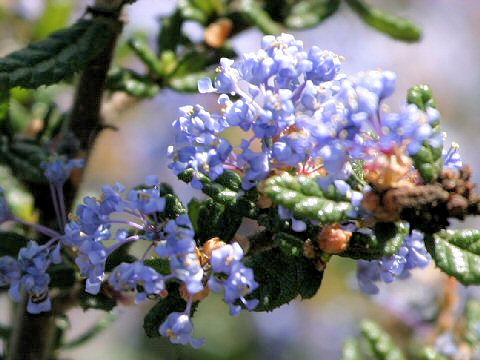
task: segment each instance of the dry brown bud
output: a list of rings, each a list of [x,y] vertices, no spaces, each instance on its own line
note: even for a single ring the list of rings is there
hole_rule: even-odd
[[[307,239],[304,244],[303,251],[304,256],[309,259],[313,259],[317,256],[316,255],[315,247],[311,239]]]
[[[390,154],[386,154],[382,153],[377,156],[374,161],[368,164],[364,168],[364,174],[365,180],[377,189],[384,190],[401,187],[414,186],[416,181],[416,173],[411,171],[413,163],[411,158],[406,155],[403,147],[395,149],[394,153]]]
[[[337,254],[342,252],[346,250],[349,241],[352,235],[353,234],[349,231],[342,229],[340,224],[331,224],[325,226],[319,234],[317,240],[320,249],[326,253],[331,254]]]
[[[203,248],[203,253],[210,258],[212,254],[213,251],[222,247],[226,245],[227,244],[220,239],[221,238],[216,237],[211,239],[204,243]]]
[[[218,48],[222,47],[227,39],[231,32],[233,27],[233,23],[230,19],[222,18],[211,24],[205,29],[204,39],[206,44],[214,48]]]

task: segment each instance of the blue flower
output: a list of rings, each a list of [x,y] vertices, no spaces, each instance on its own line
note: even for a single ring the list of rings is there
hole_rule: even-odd
[[[461,157],[459,153],[459,145],[456,143],[452,143],[449,149],[447,150],[443,150],[442,154],[444,161],[444,166],[451,169],[455,170],[459,170],[463,165],[463,163]]]
[[[10,286],[11,284],[16,282],[20,279],[21,275],[21,270],[20,265],[17,260],[10,256],[2,256],[0,259],[0,287]]]
[[[188,314],[176,312],[171,312],[168,316],[162,325],[160,326],[159,331],[161,335],[167,337],[172,343],[185,345],[188,344],[195,348],[199,348],[203,345],[204,341],[200,339],[195,339],[192,337],[193,329],[193,325],[190,318]]]
[[[405,278],[409,276],[409,271],[415,268],[424,268],[430,263],[431,258],[426,249],[423,240],[423,234],[417,230],[413,230],[411,234],[405,238],[404,242],[397,253],[390,257],[383,257],[382,259],[369,261],[361,260],[357,261],[357,278],[360,289],[367,294],[376,294],[379,290],[375,283],[381,281],[389,283],[397,279]]]
[[[245,266],[241,261],[244,255],[243,250],[238,243],[233,243],[221,247],[212,251],[211,260],[211,264],[213,272],[208,281],[209,288],[214,292],[219,292],[224,290],[224,301],[230,305],[230,311],[231,315],[235,316],[239,314],[241,307],[236,301],[240,301],[248,310],[253,310],[258,304],[258,299],[246,300],[245,297],[255,290],[258,286],[254,279],[253,271]],[[222,273],[228,277],[223,281]]]
[[[149,295],[160,295],[165,288],[163,276],[161,275],[151,267],[145,265],[140,261],[132,263],[122,263],[113,270],[108,280],[109,284],[117,291],[137,291],[134,302],[139,303],[145,300]]]
[[[174,220],[169,220],[164,228],[166,240],[161,240],[155,250],[160,257],[167,257],[172,255],[192,253],[195,249],[194,234],[193,227],[188,216],[186,215],[180,215]]]
[[[70,176],[72,171],[76,168],[80,168],[84,166],[85,161],[81,159],[72,160],[67,160],[62,157],[54,159],[48,162],[43,162],[41,165],[44,170],[45,177],[49,180],[49,182],[57,186],[62,186],[65,182]]]
[[[5,198],[3,189],[4,188],[0,187],[0,224],[10,219],[11,215],[8,205]]]
[[[242,259],[244,254],[242,249],[238,243],[234,243],[232,244],[225,245],[220,248],[213,251],[211,257],[211,265],[213,271],[221,273],[230,274],[232,268],[234,264]]]

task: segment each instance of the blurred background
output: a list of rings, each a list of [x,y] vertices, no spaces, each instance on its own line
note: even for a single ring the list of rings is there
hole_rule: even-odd
[[[355,262],[337,258],[328,265],[321,289],[313,299],[303,302],[295,301],[270,313],[242,313],[237,319],[228,316],[228,308],[219,297],[211,296],[201,304],[194,320],[196,337],[205,337],[207,343],[200,351],[173,345],[161,338],[147,339],[142,330],[143,315],[151,305],[116,308],[117,320],[109,329],[83,347],[64,353],[64,358],[75,359],[268,359],[339,359],[343,340],[358,332],[359,321],[367,317],[374,318],[391,330],[398,341],[409,335],[409,327],[428,322],[438,310],[445,278],[433,268],[414,274],[412,278],[382,287],[379,295],[369,298],[356,291]],[[409,44],[398,42],[368,28],[346,7],[315,29],[293,33],[297,38],[303,40],[306,48],[316,45],[344,56],[343,71],[349,74],[364,70],[380,68],[394,71],[398,74],[397,92],[387,103],[395,110],[404,101],[407,89],[414,84],[425,83],[432,87],[442,118],[443,129],[448,133],[448,141],[458,141],[463,160],[474,168],[474,182],[480,181],[480,123],[477,118],[480,113],[480,3],[473,1],[414,1],[376,1],[375,5],[414,20],[423,30],[423,38],[419,43]],[[206,107],[215,107],[215,99],[207,95],[183,95],[164,89],[156,98],[127,106],[119,112],[113,111],[106,115],[108,122],[119,130],[106,130],[100,135],[89,163],[82,191],[86,194],[96,193],[102,184],[119,181],[127,185],[139,184],[147,174],[159,174],[163,182],[171,182],[184,200],[201,195],[177,181],[167,168],[166,149],[173,137],[172,121],[176,118],[178,106],[200,103]],[[0,55],[16,50],[33,38],[41,38],[58,19],[45,20],[44,12],[62,5],[71,22],[83,13],[89,2],[74,0],[0,0]],[[122,54],[123,43],[133,33],[144,33],[151,42],[159,27],[158,17],[174,10],[175,0],[140,0],[125,9],[126,30],[122,37],[117,55],[120,61],[135,69],[142,70],[140,63]],[[75,337],[104,315],[92,311],[73,310],[69,314],[73,329],[70,336]],[[233,47],[239,52],[257,51],[262,36],[258,29],[242,33],[233,40]],[[69,87],[56,92],[57,103],[64,110],[69,110],[72,94]],[[187,23],[187,30],[194,38],[203,39],[203,29]],[[9,316],[6,304],[0,301],[1,320]],[[421,327],[418,336],[429,336]],[[468,226],[479,226],[467,220]],[[461,228],[465,223],[454,224]]]

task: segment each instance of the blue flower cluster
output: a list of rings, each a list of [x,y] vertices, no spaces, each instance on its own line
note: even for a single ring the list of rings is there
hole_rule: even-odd
[[[321,187],[331,184],[336,180],[345,180],[351,172],[350,161],[357,159],[366,160],[373,159],[380,153],[391,153],[399,148],[411,155],[415,155],[426,140],[436,147],[442,144],[442,136],[433,131],[433,126],[438,123],[439,112],[432,108],[427,108],[425,112],[413,105],[406,105],[399,113],[389,112],[383,101],[393,93],[397,75],[388,71],[370,71],[348,76],[340,72],[341,57],[331,52],[314,47],[304,51],[302,42],[287,34],[278,37],[264,36],[259,52],[245,54],[238,60],[222,59],[217,69],[217,77],[213,83],[208,79],[200,80],[198,86],[200,92],[215,92],[219,94],[218,101],[222,109],[219,113],[210,113],[199,105],[180,108],[181,116],[172,123],[177,132],[174,145],[169,148],[170,168],[177,174],[188,168],[192,168],[215,179],[226,169],[236,170],[243,175],[243,189],[249,189],[276,171],[296,171],[300,174],[318,174]],[[239,145],[232,145],[222,134],[228,128],[236,128],[246,134]],[[203,186],[197,179],[192,182],[195,188]]]
[[[410,270],[417,268],[424,268],[430,263],[431,257],[427,251],[423,239],[423,234],[417,230],[413,230],[411,234],[405,238],[404,242],[399,251],[391,257],[383,257],[382,259],[369,261],[361,260],[357,261],[357,278],[360,289],[367,294],[376,294],[379,290],[374,282],[382,281],[386,283],[392,282],[396,279],[402,279],[410,276]]]
[[[27,311],[34,314],[51,310],[51,301],[49,295],[49,289],[50,277],[47,270],[51,263],[56,264],[62,262],[59,245],[49,248],[49,244],[40,246],[35,241],[30,241],[27,246],[20,250],[17,259],[9,256],[0,257],[0,287],[9,287],[9,294],[12,299],[17,302],[21,301],[23,291],[28,295],[29,299],[27,306]]]
[[[258,299],[246,300],[244,296],[249,294],[258,287],[258,283],[255,282],[253,272],[250,268],[245,267],[241,261],[243,257],[243,250],[238,243],[233,243],[222,247],[213,251],[211,257],[211,266],[214,273],[210,278],[208,282],[208,286],[212,291],[217,292],[224,290],[224,301],[230,305],[230,313],[234,316],[238,315],[241,310],[241,306],[237,302],[239,299],[248,310],[253,310],[259,303]]]

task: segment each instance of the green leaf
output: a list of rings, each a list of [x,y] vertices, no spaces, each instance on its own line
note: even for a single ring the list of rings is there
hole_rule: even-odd
[[[3,131],[1,132],[5,133],[6,127],[6,123],[8,119],[9,115],[10,100],[10,96],[8,91],[2,91],[4,92],[0,92],[0,127]]]
[[[462,283],[466,285],[480,284],[480,230],[444,230],[434,235],[433,239],[427,240],[427,248],[431,254],[437,266],[448,275],[453,276]]]
[[[122,68],[114,68],[109,72],[106,83],[106,88],[112,91],[122,91],[132,96],[144,98],[150,98],[158,94],[161,89],[158,84],[145,76],[143,76],[131,70]]]
[[[128,44],[133,51],[142,61],[147,67],[151,73],[161,78],[166,75],[165,65],[150,48],[147,43],[144,39],[137,37],[128,39]],[[161,53],[163,54],[175,54],[171,51],[166,52]]]
[[[363,171],[364,161],[362,160],[352,160],[351,163],[352,169],[352,173],[350,177],[347,181],[347,182],[351,187],[353,189],[357,191],[363,191],[364,186],[366,185],[366,181],[364,179],[364,169]]]
[[[361,330],[362,334],[366,339],[374,355],[376,360],[406,360],[406,358],[401,351],[393,341],[388,333],[387,333],[377,324],[372,321],[363,321],[361,325]]]
[[[0,60],[0,70],[1,88],[6,89],[18,86],[25,88],[36,88],[42,85],[51,85],[70,76],[81,69],[101,52],[111,39],[112,33],[112,20],[104,18],[96,18],[92,20],[81,20],[70,27],[54,33],[46,39],[30,44],[25,48],[10,54]]]
[[[178,284],[172,284],[168,289],[169,295],[165,298],[161,300],[155,305],[154,305],[146,315],[144,319],[143,327],[145,332],[148,337],[160,337],[159,329],[160,325],[164,322],[168,315],[173,312],[183,312],[186,306],[186,302],[181,297],[178,290]]]
[[[271,311],[289,302],[299,295],[303,298],[309,298],[315,295],[319,288],[323,277],[323,272],[319,272],[310,261],[302,257],[298,258],[285,255],[280,249],[275,248],[264,251],[254,254],[246,260],[246,265],[254,271],[255,280],[259,283],[259,288],[252,293],[251,297],[261,301],[254,311]]]
[[[188,204],[188,214],[193,226],[195,232],[197,233],[199,230],[198,221],[200,213],[200,210],[202,206],[202,202],[196,198],[192,198]]]
[[[370,260],[382,258],[384,256],[389,257],[398,252],[405,238],[408,234],[408,225],[403,223],[393,224],[395,223],[376,223],[373,234],[372,235],[368,235],[358,232],[354,232],[350,238],[347,250],[339,254],[340,256],[355,259],[361,259]]]
[[[291,9],[289,14],[284,21],[289,28],[298,29],[304,29],[313,27],[319,24],[334,14],[339,9],[340,1],[325,0],[321,1],[303,1],[295,4]]]
[[[203,174],[192,169],[187,169],[178,175],[178,178],[186,183],[191,183],[194,177],[203,184],[202,191],[204,193],[220,204],[228,204],[233,205],[236,201],[238,197],[238,190],[232,190],[226,186],[222,185],[221,182],[230,186],[236,187],[234,183],[235,180],[229,180],[226,178],[221,178],[219,182],[219,180],[212,181],[209,177]]]
[[[55,265],[51,265],[48,269],[48,273],[50,277],[50,287],[56,287],[62,289],[66,289],[70,288],[75,284],[76,280],[76,274],[74,268],[65,264],[57,264]]]
[[[276,22],[270,17],[269,13],[265,11],[259,3],[255,1],[245,0],[241,0],[239,5],[241,10],[248,20],[262,32],[266,35],[280,35],[282,31],[282,28],[280,24]]]
[[[183,15],[180,10],[176,10],[173,14],[167,17],[161,17],[161,28],[157,40],[158,48],[160,53],[166,50],[170,50],[176,52],[178,46],[189,42],[183,33],[182,28],[184,21]]]
[[[339,193],[333,185],[326,190],[322,190],[319,186],[316,180],[305,176],[293,176],[286,173],[279,176],[275,176],[268,179],[265,184],[265,192],[272,200],[275,205],[280,205],[290,210],[297,219],[307,219],[316,220],[323,224],[339,222],[349,219],[353,208],[350,202],[344,196]]]
[[[144,264],[152,268],[159,273],[165,275],[167,275],[171,273],[169,261],[166,259],[154,258],[156,259],[149,259],[144,261]]]
[[[181,201],[176,195],[170,194],[165,194],[164,197],[166,201],[165,208],[161,215],[161,218],[168,219],[174,219],[183,214],[187,214],[187,209],[186,209]]]
[[[281,232],[274,235],[274,242],[283,253],[288,256],[296,256],[294,257],[302,256],[303,252],[304,241],[296,236],[287,233]]]
[[[0,339],[9,339],[10,335],[12,331],[12,328],[5,326],[0,324]]]
[[[479,347],[480,345],[480,302],[473,299],[470,299],[467,303],[465,309],[465,313],[464,317],[466,321],[466,327],[464,335],[465,340],[472,346]]]
[[[395,39],[410,42],[415,42],[419,41],[422,35],[420,30],[414,23],[407,19],[387,13],[377,8],[368,5],[361,1],[348,1],[347,3],[360,17],[364,22],[373,28]]]
[[[4,137],[0,137],[0,163],[3,163],[9,166],[13,174],[17,179],[33,183],[44,183],[47,182],[40,164],[48,159],[48,153],[46,149],[33,141],[25,140],[18,140],[11,143]]]
[[[189,0],[185,1],[181,1],[179,5],[185,18],[193,19],[188,16],[188,10],[187,12],[183,9],[184,4],[188,4],[188,7],[198,9],[203,14],[202,19],[206,19],[201,22],[200,17],[197,21],[204,23],[208,18],[216,13],[220,13],[224,11],[225,5],[223,2],[215,0],[204,0],[200,1],[196,0]]]
[[[355,339],[347,339],[343,345],[342,354],[341,360],[362,360],[362,355],[360,346],[359,342]]]
[[[118,248],[111,253],[107,258],[105,265],[105,271],[110,272],[116,267],[122,263],[131,263],[137,260],[134,256],[129,254],[129,251],[133,243],[131,242],[123,245]]]
[[[174,76],[168,79],[167,85],[174,90],[178,92],[194,93],[198,92],[198,81],[207,77],[214,79],[214,73],[210,72],[201,71],[201,72],[192,73],[181,77]]]
[[[228,170],[226,170],[214,181],[217,183],[235,192],[238,192],[242,190],[242,180],[241,178],[236,172]]]
[[[8,255],[16,258],[20,249],[26,246],[28,242],[27,238],[14,232],[10,232],[2,231],[0,234],[0,256]]]

